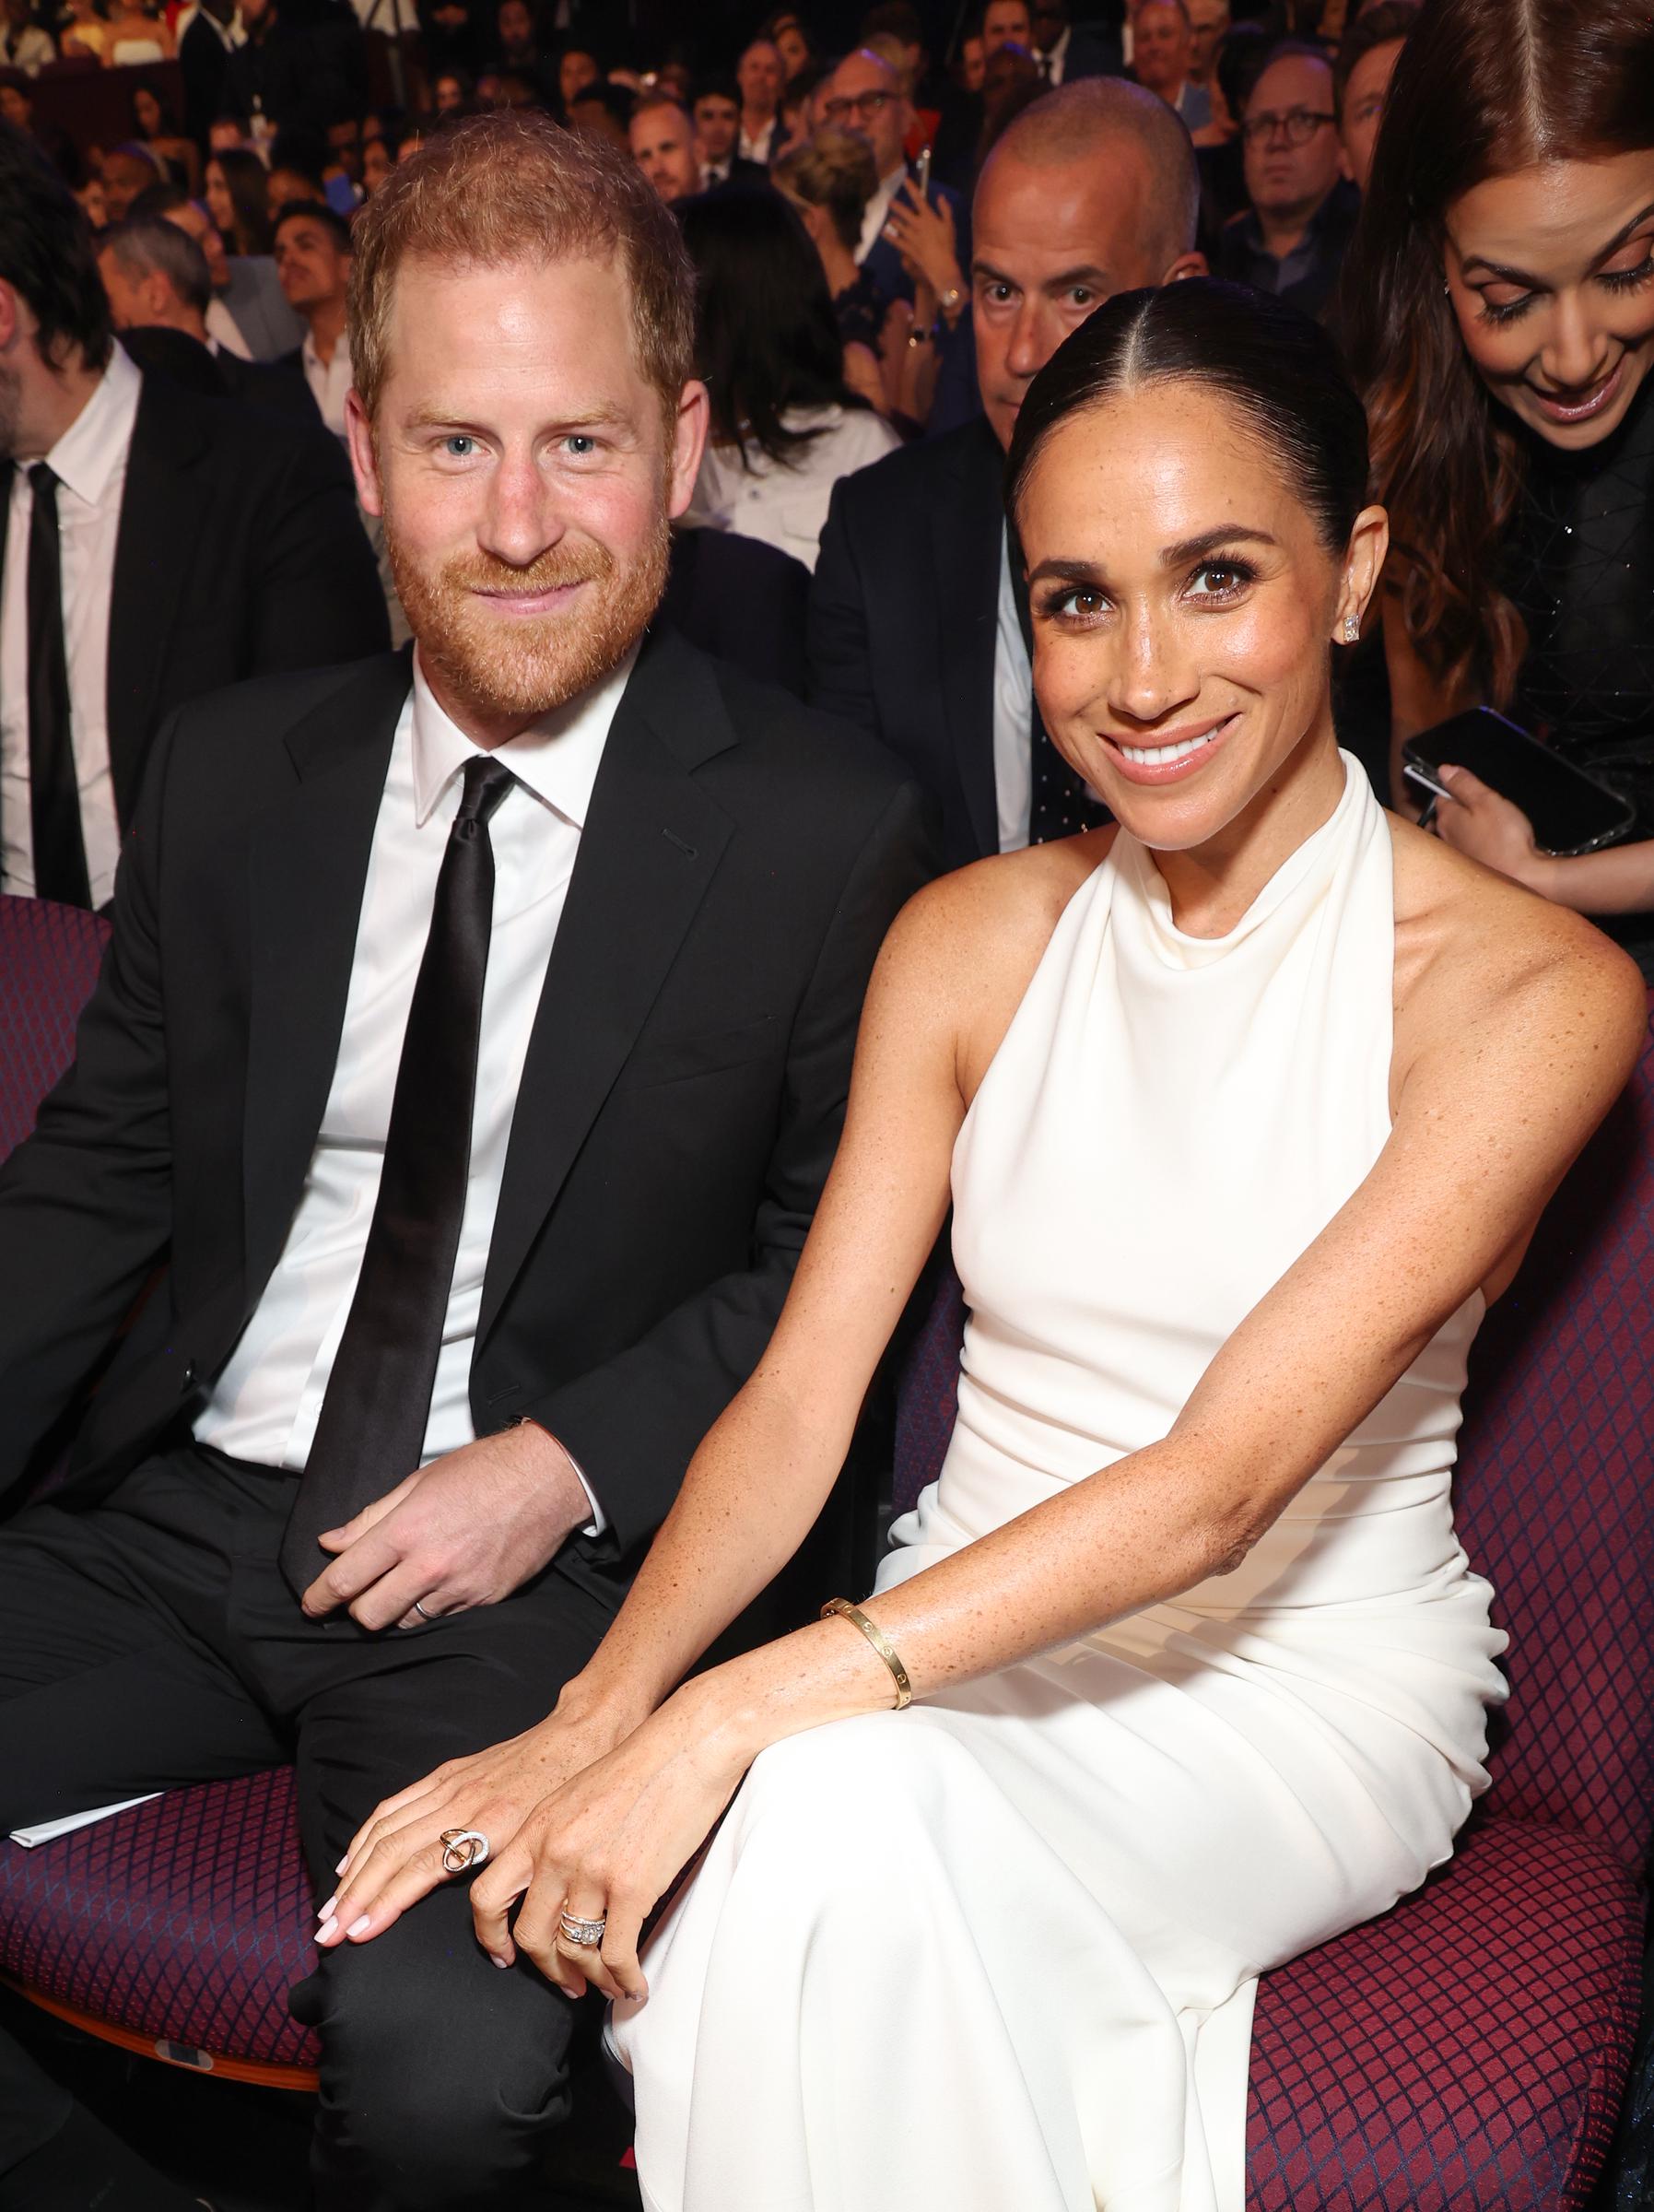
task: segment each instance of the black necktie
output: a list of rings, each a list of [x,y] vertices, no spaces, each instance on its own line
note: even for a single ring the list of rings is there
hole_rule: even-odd
[[[394,1088],[378,1195],[354,1297],[325,1390],[313,1441],[280,1548],[281,1571],[299,1594],[329,1562],[317,1539],[395,1487],[419,1465],[451,1290],[466,1194],[483,995],[490,941],[495,871],[487,822],[514,781],[503,764],[478,757],[463,771],[463,792],[438,878],[430,928],[414,991]]]
[[[77,778],[74,755],[68,672],[63,618],[60,547],[54,473],[43,460],[29,468],[32,500],[26,581],[29,776],[34,886],[38,897],[89,908],[91,900],[82,833]]]
[[[1095,828],[1114,818],[1107,806],[1092,796],[1086,784],[1057,749],[1044,727],[1036,696],[1030,695],[1031,777],[1029,843],[1038,844]],[[1030,608],[1020,548],[1013,535],[1009,547],[1009,562],[1020,626],[1032,665],[1033,645]]]

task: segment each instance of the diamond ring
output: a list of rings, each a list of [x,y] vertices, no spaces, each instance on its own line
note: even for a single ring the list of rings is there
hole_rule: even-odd
[[[587,1919],[573,1916],[565,1909],[560,1914],[560,1931],[564,1938],[575,1947],[592,1948],[600,1947],[606,1926],[606,1918]]]
[[[487,1861],[491,1847],[488,1840],[481,1831],[466,1829],[453,1829],[440,1832],[440,1840],[442,1846],[441,1865],[445,1873],[455,1874],[479,1868]]]

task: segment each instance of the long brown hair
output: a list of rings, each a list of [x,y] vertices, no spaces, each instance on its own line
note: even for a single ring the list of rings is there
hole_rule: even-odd
[[[1389,509],[1392,534],[1388,604],[1428,672],[1451,691],[1474,687],[1498,705],[1509,702],[1527,641],[1520,616],[1497,584],[1501,541],[1520,500],[1524,470],[1517,430],[1469,360],[1445,287],[1442,248],[1448,210],[1478,182],[1547,161],[1642,149],[1654,144],[1654,0],[1427,0],[1398,62],[1362,216],[1344,267],[1339,317],[1347,357],[1368,411],[1374,498]]]

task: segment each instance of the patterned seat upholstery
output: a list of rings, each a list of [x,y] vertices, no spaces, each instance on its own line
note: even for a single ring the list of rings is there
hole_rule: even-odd
[[[288,2017],[285,1993],[312,1966],[311,1892],[299,1852],[290,1770],[182,1790],[31,1851],[0,1840],[0,1971],[25,1993],[93,2030],[179,2061],[248,2077],[309,2086],[316,2054],[314,2038]],[[71,1059],[76,1020],[95,980],[109,925],[81,910],[18,898],[0,898],[0,1158],[31,1130],[39,1104]]]
[[[1636,2025],[1644,1911],[1639,1875],[1654,1827],[1654,1513],[1648,1441],[1654,1434],[1654,1045],[1624,1096],[1553,1201],[1517,1282],[1490,1315],[1474,1349],[1456,1486],[1457,1519],[1467,1551],[1498,1593],[1495,1617],[1510,1631],[1510,1701],[1496,1722],[1491,1784],[1449,1865],[1390,1912],[1263,1978],[1257,2005],[1248,2131],[1249,2201],[1257,2212],[1563,2212],[1583,2205],[1601,2168],[1625,2082]],[[963,1296],[949,1269],[909,1351],[898,1398],[895,1507],[906,1511],[938,1470],[955,1418]]]

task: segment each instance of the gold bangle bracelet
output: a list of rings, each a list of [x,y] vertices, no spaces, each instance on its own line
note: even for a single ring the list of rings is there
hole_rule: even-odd
[[[841,1616],[860,1630],[887,1667],[897,1686],[897,1695],[894,1710],[901,1711],[912,1702],[912,1687],[906,1669],[895,1647],[882,1629],[856,1606],[842,1598],[835,1598],[823,1606],[820,1618],[824,1620],[832,1616]]]

